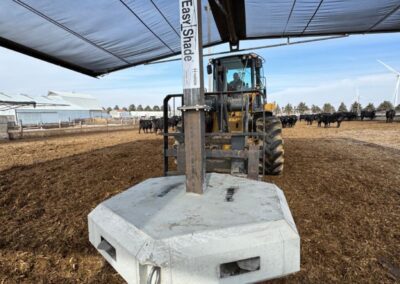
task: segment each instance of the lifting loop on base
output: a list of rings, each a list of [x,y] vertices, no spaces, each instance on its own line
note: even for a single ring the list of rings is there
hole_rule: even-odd
[[[148,277],[146,284],[159,284],[161,283],[161,279],[160,274],[161,268],[157,266],[152,266],[151,270]],[[155,280],[153,283],[153,279],[155,275]]]

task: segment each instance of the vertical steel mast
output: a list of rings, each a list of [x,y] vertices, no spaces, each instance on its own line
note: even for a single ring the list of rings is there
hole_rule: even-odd
[[[186,191],[201,194],[203,193],[205,186],[205,136],[204,113],[205,109],[204,94],[203,65],[202,40],[201,0],[180,0],[181,47],[183,70],[183,84],[184,104],[181,108],[184,116],[185,150],[185,159]]]

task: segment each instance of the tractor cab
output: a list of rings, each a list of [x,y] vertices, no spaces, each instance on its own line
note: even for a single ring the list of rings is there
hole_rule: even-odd
[[[213,74],[213,92],[245,91],[256,90],[266,96],[265,79],[263,69],[263,58],[258,55],[253,53],[253,54],[234,55],[215,59],[211,59],[207,69],[208,74]]]
[[[263,107],[266,100],[266,81],[264,76],[263,63],[264,59],[260,56],[254,53],[249,54],[234,55],[213,59],[211,59],[207,67],[207,73],[212,75],[213,89],[213,93],[223,93],[228,97],[239,99],[243,99],[244,95],[249,97],[250,110],[251,112],[267,110]],[[270,109],[273,106],[269,106]]]
[[[249,54],[233,55],[219,58],[211,59],[207,67],[207,72],[212,78],[213,85],[212,92],[205,93],[205,103],[211,109],[206,115],[206,128],[207,132],[230,132],[239,133],[248,132],[255,129],[255,124],[257,119],[264,116],[271,116],[275,105],[266,103],[266,82],[263,69],[263,58],[254,53]]]

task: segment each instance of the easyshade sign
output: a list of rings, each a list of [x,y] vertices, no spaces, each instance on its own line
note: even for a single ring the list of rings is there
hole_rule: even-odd
[[[180,12],[181,34],[181,45],[183,68],[183,88],[185,89],[200,88],[200,74],[199,70],[200,66],[199,57],[199,43],[197,9],[197,0],[180,0]]]

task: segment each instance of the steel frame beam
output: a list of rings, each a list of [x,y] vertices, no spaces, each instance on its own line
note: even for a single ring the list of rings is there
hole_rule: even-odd
[[[179,0],[181,32],[181,47],[183,70],[183,95],[184,105],[182,106],[185,110],[183,114],[185,123],[184,122],[185,161],[186,187],[186,191],[199,194],[203,194],[205,187],[205,167],[206,163],[205,146],[205,127],[204,123],[205,119],[204,106],[204,89],[203,68],[201,8],[202,10],[201,0]]]
[[[239,48],[239,40],[246,38],[245,11],[245,7],[244,0],[210,0],[209,2],[211,10],[221,38],[223,42],[229,42],[231,51],[238,50]]]

